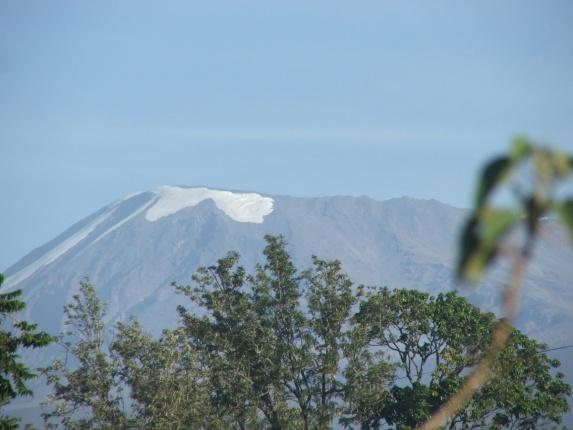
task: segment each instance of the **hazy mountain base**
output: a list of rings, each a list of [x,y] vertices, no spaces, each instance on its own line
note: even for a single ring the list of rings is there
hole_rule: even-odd
[[[241,223],[232,220],[209,200],[153,222],[147,221],[143,212],[136,213],[155,196],[150,191],[116,203],[116,210],[82,240],[50,264],[43,267],[17,286],[24,289],[28,306],[26,317],[39,322],[43,329],[56,333],[62,328],[62,306],[76,290],[80,279],[88,275],[102,298],[108,302],[110,322],[124,319],[130,315],[137,315],[147,329],[155,333],[176,323],[176,305],[186,301],[170,287],[171,281],[187,282],[197,266],[212,264],[230,250],[240,251],[244,266],[250,270],[257,263],[265,234],[283,234],[290,244],[290,250],[298,267],[308,267],[311,255],[342,260],[344,269],[356,283],[418,289],[434,293],[454,288],[452,272],[458,230],[466,211],[431,200],[427,201],[404,198],[380,202],[368,198],[338,197],[310,198],[274,197],[274,211],[261,224]],[[528,334],[554,347],[573,343],[573,291],[569,288],[573,275],[573,255],[565,234],[549,221],[545,226],[543,242],[538,248],[525,282],[518,326]],[[77,224],[52,241],[34,251],[6,271],[6,275],[14,274],[69,238],[108,210],[109,206]],[[498,287],[505,278],[501,269],[490,276],[479,289],[467,292],[471,301],[486,309],[499,309]],[[563,369],[572,382],[573,353],[572,349],[555,351],[564,363]],[[36,366],[44,365],[56,351],[52,348],[48,351],[32,353],[27,360]],[[29,407],[38,403],[26,401],[14,406],[14,413],[32,419]],[[43,396],[41,387],[36,387],[37,398]]]

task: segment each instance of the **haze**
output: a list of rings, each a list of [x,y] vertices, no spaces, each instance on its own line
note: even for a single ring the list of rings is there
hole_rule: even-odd
[[[0,268],[6,268],[34,247],[46,242],[76,221],[118,197],[164,185],[205,185],[209,187],[301,196],[345,194],[385,199],[404,195],[436,199],[461,207],[470,205],[473,183],[480,165],[488,157],[505,148],[509,138],[518,131],[568,150],[573,149],[573,3],[564,0],[547,3],[530,1],[432,2],[286,2],[238,1],[229,2],[71,1],[24,1],[0,2],[0,181],[3,185],[0,223],[4,246],[0,251]]]

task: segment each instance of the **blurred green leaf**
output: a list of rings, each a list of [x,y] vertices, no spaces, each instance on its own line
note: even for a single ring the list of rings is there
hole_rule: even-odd
[[[495,187],[500,184],[511,170],[513,165],[512,160],[508,157],[504,156],[493,160],[486,166],[482,173],[476,199],[476,208],[481,207],[484,203],[488,196]]]
[[[457,267],[457,277],[462,280],[464,280],[469,277],[466,272],[467,263],[476,252],[479,247],[480,241],[478,230],[478,221],[476,216],[472,216],[466,223],[462,232],[460,243],[460,255]]]
[[[571,240],[573,241],[573,199],[569,199],[562,202],[558,203],[554,205],[556,213],[557,213],[562,223],[565,225],[569,232]]]
[[[520,161],[529,155],[532,151],[533,147],[532,143],[528,139],[523,136],[518,136],[513,139],[510,153],[513,161]]]
[[[573,160],[569,159],[566,153],[560,151],[556,151],[552,153],[551,160],[553,167],[554,173],[557,178],[563,178],[569,175],[573,170]]]
[[[539,148],[534,151],[532,158],[534,167],[536,171],[537,177],[537,181],[538,185],[548,187],[555,174],[554,167],[552,161],[552,153],[542,148]]]
[[[471,218],[467,223],[462,235],[461,254],[457,271],[459,279],[473,282],[477,282],[481,277],[488,264],[493,260],[497,254],[502,240],[511,229],[520,219],[519,214],[510,210],[502,210],[490,208],[484,208]]]

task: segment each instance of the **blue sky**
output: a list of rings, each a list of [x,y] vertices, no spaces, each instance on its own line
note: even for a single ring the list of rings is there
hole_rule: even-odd
[[[100,207],[127,194],[165,184],[187,184],[304,196],[346,194],[385,199],[404,195],[436,199],[459,206],[469,206],[477,170],[485,159],[503,149],[516,131],[573,151],[573,1],[374,1],[370,2],[304,1],[96,1],[0,1],[0,181],[2,185],[0,270]]]

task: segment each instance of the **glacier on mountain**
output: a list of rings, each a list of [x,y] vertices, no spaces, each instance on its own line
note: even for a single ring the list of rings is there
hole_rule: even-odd
[[[151,222],[157,221],[159,219],[173,214],[185,208],[194,206],[205,200],[210,199],[214,201],[215,205],[232,219],[239,222],[262,223],[265,217],[273,211],[273,198],[265,197],[255,193],[238,193],[227,191],[216,190],[205,188],[186,188],[171,186],[162,186],[152,191],[158,196],[157,202],[146,212],[146,219]]]

